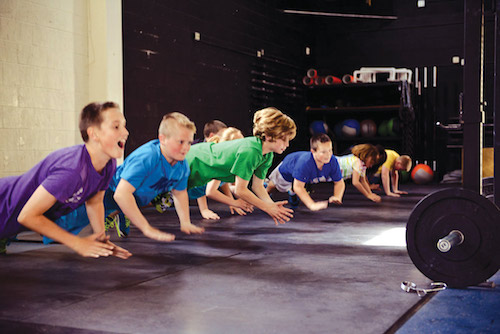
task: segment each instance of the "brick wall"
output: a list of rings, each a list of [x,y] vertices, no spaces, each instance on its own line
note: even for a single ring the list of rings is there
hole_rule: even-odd
[[[78,113],[89,100],[88,55],[88,30],[87,26],[88,8],[88,0],[0,0],[0,177],[20,174],[26,171],[52,151],[82,142],[77,127]]]

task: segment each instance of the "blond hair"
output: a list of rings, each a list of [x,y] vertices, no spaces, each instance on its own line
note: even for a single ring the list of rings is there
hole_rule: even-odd
[[[294,138],[296,134],[296,126],[294,121],[290,117],[273,107],[268,107],[255,112],[253,120],[253,135],[260,138],[262,140],[268,139],[269,141],[273,141],[276,139],[283,139],[288,137],[290,140]]]
[[[172,112],[163,116],[163,117],[158,130],[159,135],[161,134],[167,137],[170,137],[177,127],[181,126],[186,128],[196,134],[196,126],[188,117],[183,114],[179,112]]]
[[[206,142],[212,142],[216,143],[233,140],[236,139],[243,138],[243,136],[242,132],[238,129],[234,127],[229,127],[225,129],[224,129],[220,135],[215,135],[206,140],[208,141]]]
[[[351,150],[351,152],[361,160],[365,163],[370,156],[371,158],[372,156],[373,162],[376,162],[378,158],[379,153],[377,149],[374,145],[370,144],[359,144],[354,146]]]
[[[402,168],[406,170],[408,173],[411,169],[412,165],[412,159],[407,155],[402,155],[395,160],[399,160],[401,163]]]

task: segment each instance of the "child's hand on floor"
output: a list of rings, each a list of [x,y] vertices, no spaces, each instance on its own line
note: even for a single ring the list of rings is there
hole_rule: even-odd
[[[342,199],[341,197],[331,196],[328,201],[329,203],[333,203],[339,205],[343,204],[342,203]]]
[[[309,209],[312,211],[317,211],[325,209],[328,207],[328,201],[321,201],[319,202],[315,202],[311,205]]]
[[[175,239],[175,235],[168,233],[163,232],[151,226],[148,226],[143,232],[143,234],[149,238],[160,241],[167,242],[173,241]]]
[[[203,209],[205,210],[200,210],[200,212],[203,218],[206,219],[217,220],[221,218],[216,214],[216,213],[209,209]]]
[[[198,227],[190,223],[186,224],[181,224],[181,231],[187,234],[201,234],[205,231],[204,228],[200,227]]]

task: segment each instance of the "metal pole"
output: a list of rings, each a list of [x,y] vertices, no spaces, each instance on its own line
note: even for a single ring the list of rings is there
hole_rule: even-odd
[[[464,57],[465,61],[464,68],[464,85],[463,89],[464,95],[464,110],[463,117],[464,123],[463,146],[463,187],[477,192],[481,194],[482,188],[482,148],[483,144],[482,135],[482,125],[484,121],[484,113],[482,109],[482,64],[484,36],[484,25],[483,4],[483,0],[464,0]]]
[[[496,205],[500,208],[500,132],[500,67],[500,52],[498,49],[500,46],[500,0],[496,0],[495,15],[494,63],[494,104],[493,102],[494,114],[494,200]]]

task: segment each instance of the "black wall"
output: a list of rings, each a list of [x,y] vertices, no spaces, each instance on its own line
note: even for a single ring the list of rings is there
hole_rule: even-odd
[[[203,125],[210,120],[219,119],[242,130],[245,135],[251,135],[252,118],[254,111],[267,106],[275,106],[295,119],[300,119],[303,108],[303,95],[299,84],[306,58],[304,50],[308,28],[300,18],[283,14],[277,10],[274,1],[223,0],[219,1],[174,0],[123,0],[124,73],[124,109],[130,134],[126,152],[130,152],[147,141],[156,138],[159,121],[164,114],[173,111],[181,111],[197,124],[197,138],[202,138]],[[200,32],[201,41],[194,41],[194,32]],[[261,51],[261,57],[257,57],[257,51]]]
[[[342,76],[362,67],[403,67],[418,72],[421,87],[420,91],[415,89],[416,95],[414,101],[416,116],[415,157],[419,162],[436,160],[440,176],[448,171],[461,168],[461,132],[448,132],[435,126],[435,122],[448,123],[457,123],[459,116],[459,96],[463,89],[463,67],[459,64],[453,64],[451,60],[453,56],[464,57],[464,2],[455,0],[426,1],[425,8],[417,8],[416,1],[381,1],[378,8],[371,8],[366,4],[359,4],[358,13],[398,16],[396,20],[351,19],[339,18],[319,17],[314,20],[316,35],[314,46],[316,67],[321,70]],[[491,1],[485,1],[485,67],[484,88],[485,100],[490,103],[485,107],[486,123],[493,123],[493,80],[494,22]],[[492,146],[492,134],[491,127],[485,127],[485,146]],[[433,87],[432,82],[433,67],[437,68],[437,87]],[[427,88],[424,87],[423,76],[424,68],[427,68]]]
[[[463,86],[462,66],[451,62],[453,56],[463,57],[463,0],[427,0],[425,8],[417,8],[416,1],[371,0],[344,0],[318,0],[314,1],[284,0],[223,0],[217,1],[175,0],[123,0],[124,18],[124,34],[125,112],[131,134],[127,147],[127,153],[156,136],[157,127],[162,115],[175,110],[183,112],[195,122],[198,128],[197,138],[201,138],[204,123],[213,119],[219,119],[242,130],[246,136],[251,134],[252,114],[264,106],[276,106],[295,119],[299,128],[299,135],[288,150],[307,149],[308,126],[304,111],[307,103],[301,80],[307,69],[313,67],[326,74],[344,75],[364,66],[406,67],[417,73],[422,82],[424,67],[428,72],[427,88],[422,86],[414,101],[416,118],[414,158],[420,160],[437,160],[440,173],[459,168],[461,163],[460,149],[446,147],[455,140],[451,134],[436,127],[434,122],[457,123],[459,113],[459,96]],[[493,23],[491,1],[486,1],[486,44],[485,99],[492,102]],[[282,9],[295,9],[375,15],[396,16],[396,20],[361,19],[285,14]],[[432,68],[437,67],[437,87],[432,87]],[[492,103],[486,107],[487,122],[492,120]],[[201,41],[193,41],[194,32],[201,33]],[[313,53],[306,57],[304,50],[308,45]],[[263,57],[257,57],[257,51],[263,51]]]

